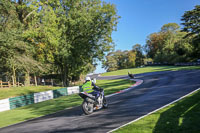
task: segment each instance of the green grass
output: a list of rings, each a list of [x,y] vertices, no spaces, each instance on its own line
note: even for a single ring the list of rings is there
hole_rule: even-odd
[[[77,106],[81,104],[82,103],[82,99],[76,94],[75,95],[65,96],[55,99],[50,100],[35,104],[33,104],[26,106],[22,107],[7,111],[1,112],[0,113],[0,127],[4,127],[9,125],[21,122],[27,120],[35,118],[49,114],[71,107]],[[107,95],[129,87],[131,87],[129,86],[135,83],[127,80],[121,79],[117,80],[97,80],[97,85],[105,89],[105,94],[107,94]]]
[[[117,133],[161,133],[159,132],[166,133],[195,133],[200,132],[200,91],[197,92],[175,103],[148,116],[147,116],[140,120],[130,124],[114,132]]]
[[[134,84],[136,82],[132,81],[131,81],[123,79],[119,79],[115,80],[97,80],[97,86],[101,86],[100,87],[105,89],[105,95],[111,94],[127,88]]]
[[[51,90],[62,88],[60,87],[44,86],[30,86],[28,87],[20,87],[4,88],[0,88],[0,99],[2,99],[18,96],[25,95],[33,93],[41,92]]]
[[[100,75],[103,76],[107,76],[122,75],[127,75],[128,73],[128,71],[131,71],[129,72],[133,74],[146,73],[150,72],[165,71],[170,71],[185,70],[200,69],[200,66],[147,66],[149,67],[135,68],[129,69],[125,69],[109,72],[107,72]]]

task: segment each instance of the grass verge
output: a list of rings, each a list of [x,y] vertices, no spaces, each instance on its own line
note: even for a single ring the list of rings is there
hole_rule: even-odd
[[[11,110],[2,112],[0,112],[0,127],[4,127],[13,124],[18,123],[23,121],[28,120],[35,118],[53,113],[68,108],[80,105],[82,103],[82,99],[76,94],[75,95],[65,96],[58,98],[46,101],[39,103],[29,105]],[[132,81],[121,79],[117,79],[119,80],[99,80],[97,81],[97,85],[105,89],[105,94],[107,95],[121,90],[130,87],[130,85],[134,84],[134,82]]]
[[[190,133],[196,133],[200,131],[200,125],[199,127],[200,119],[200,91],[198,91],[177,102],[154,113],[124,127],[120,128],[120,129],[115,131],[114,133],[133,133],[131,132],[138,133],[161,133],[159,132],[166,133],[183,133],[181,132]]]
[[[60,87],[44,86],[29,86],[27,87],[17,87],[5,88],[1,88],[0,91],[0,99],[2,99],[18,96],[25,95],[33,93],[41,92],[51,90],[62,88]]]
[[[135,83],[135,81],[131,81],[123,79],[119,79],[115,80],[98,80],[97,82],[97,86],[101,86],[100,87],[105,89],[105,95],[108,95],[119,91],[125,89],[129,87]]]
[[[127,75],[128,73],[128,71],[131,71],[129,72],[133,74],[146,73],[150,72],[165,71],[172,71],[185,70],[200,69],[200,66],[149,66],[147,67],[139,68],[125,69],[114,71],[101,74],[101,76],[108,76],[123,75]]]

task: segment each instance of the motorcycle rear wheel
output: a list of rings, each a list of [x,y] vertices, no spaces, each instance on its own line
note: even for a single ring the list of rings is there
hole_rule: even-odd
[[[106,99],[104,95],[103,100],[103,108],[108,108],[108,104]]]

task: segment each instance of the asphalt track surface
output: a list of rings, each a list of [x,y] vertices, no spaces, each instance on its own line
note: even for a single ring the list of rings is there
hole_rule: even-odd
[[[95,112],[91,115],[84,115],[82,111],[80,106],[71,109],[65,110],[55,114],[43,117],[11,126],[0,129],[0,133],[12,133],[10,132],[19,133],[57,133],[68,132],[72,133],[76,132],[97,133],[102,132],[104,133],[109,131],[129,122],[142,116],[173,101],[199,88],[200,86],[200,70],[191,70],[189,71],[177,71],[159,72],[144,74],[136,75],[136,78],[140,78],[144,81],[142,85],[136,87],[128,91],[108,98],[109,108],[101,110]],[[114,78],[118,78],[115,75]],[[124,78],[128,78],[125,75]]]

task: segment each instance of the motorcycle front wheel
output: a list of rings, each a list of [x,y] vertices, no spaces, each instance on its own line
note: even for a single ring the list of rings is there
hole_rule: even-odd
[[[88,102],[84,100],[82,104],[82,106],[83,112],[87,115],[88,115],[92,113],[93,113],[93,104]]]

